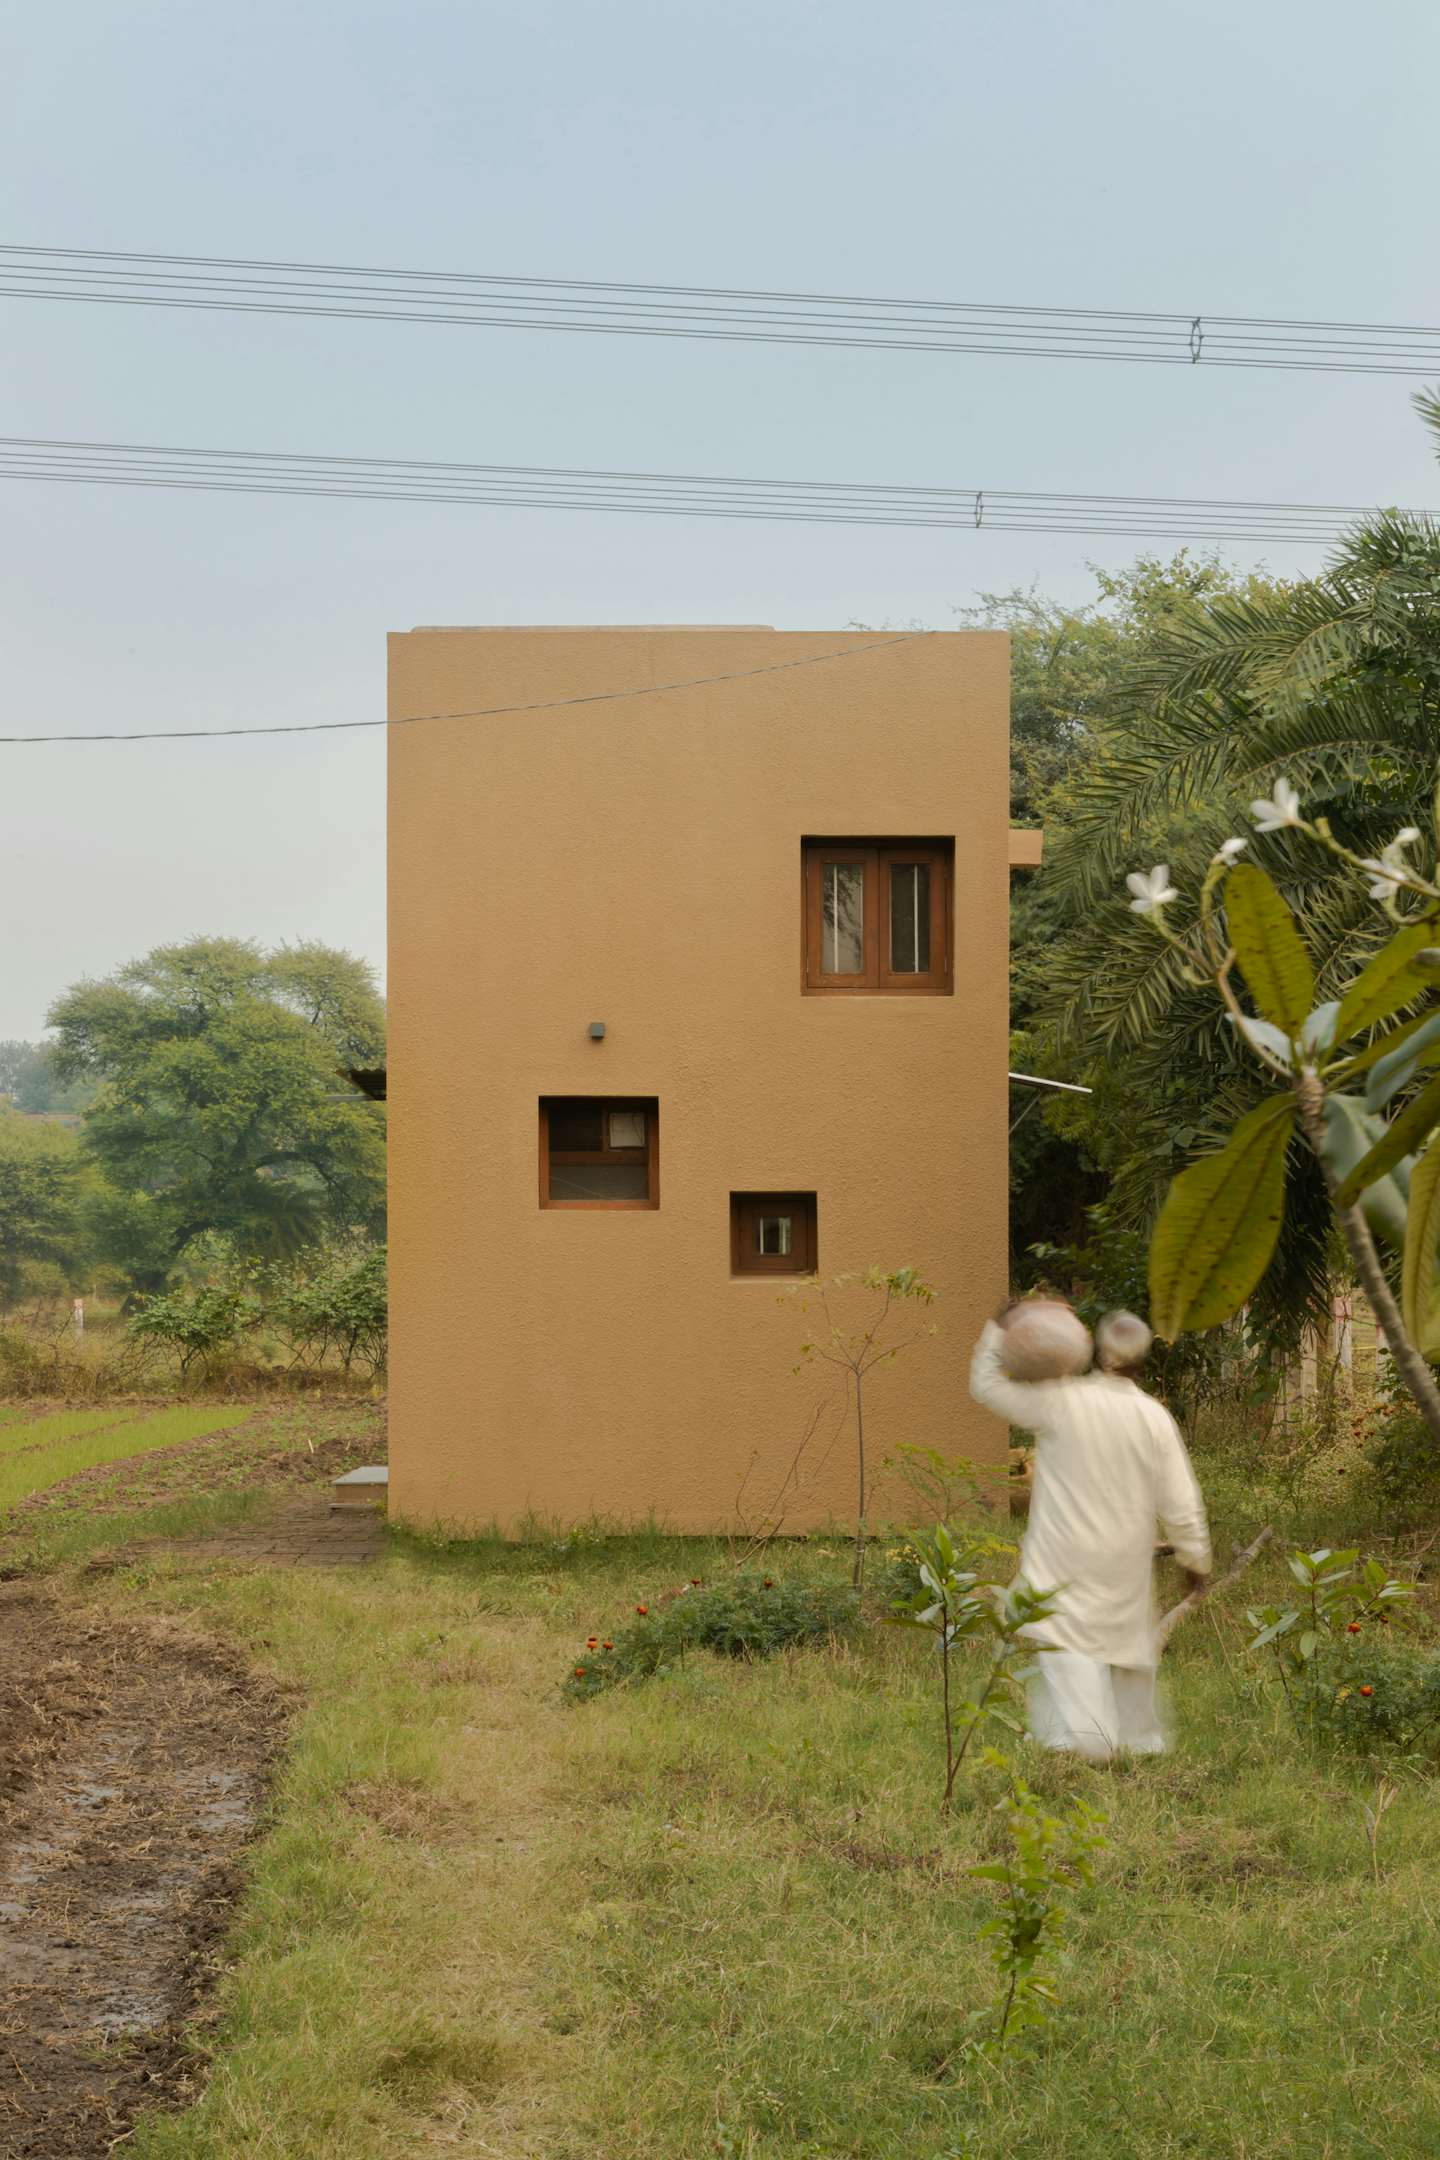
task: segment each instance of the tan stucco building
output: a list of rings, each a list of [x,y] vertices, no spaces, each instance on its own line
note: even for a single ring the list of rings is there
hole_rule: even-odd
[[[691,628],[421,629],[390,640],[391,1508],[398,1517],[465,1528],[657,1518],[672,1529],[726,1529],[765,1513],[835,1375],[794,1366],[812,1319],[783,1294],[806,1272],[914,1265],[938,1288],[937,1333],[872,1381],[871,1461],[905,1441],[998,1463],[1006,1436],[967,1396],[967,1356],[983,1318],[1004,1294],[1006,1268],[1008,644],[995,632],[915,636]],[[853,1448],[825,1409],[785,1505],[787,1530],[843,1522],[854,1507]]]

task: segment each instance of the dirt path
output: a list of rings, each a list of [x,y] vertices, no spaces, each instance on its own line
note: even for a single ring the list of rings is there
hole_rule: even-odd
[[[99,2160],[142,2108],[178,2104],[191,2086],[191,2061],[180,2036],[212,1976],[214,1953],[238,1885],[237,1859],[256,1822],[269,1762],[280,1740],[284,1707],[277,1694],[214,1648],[170,1625],[140,1627],[74,1614],[23,1583],[0,1589],[0,2153],[14,2160]]]

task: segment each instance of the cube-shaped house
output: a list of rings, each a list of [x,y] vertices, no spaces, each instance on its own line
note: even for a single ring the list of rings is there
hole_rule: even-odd
[[[853,1520],[856,1458],[838,1373],[799,1354],[822,1321],[804,1282],[874,1265],[915,1267],[940,1296],[915,1322],[936,1327],[870,1382],[870,1466],[904,1442],[999,1464],[1006,1434],[968,1399],[968,1354],[1006,1283],[1008,645],[1003,634],[787,633],[748,627],[419,629],[391,639],[390,817],[391,1509],[398,1518],[468,1530],[590,1521],[721,1532],[779,1509],[786,1531]]]

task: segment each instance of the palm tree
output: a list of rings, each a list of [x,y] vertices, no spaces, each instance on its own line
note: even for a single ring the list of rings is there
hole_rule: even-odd
[[[1130,1095],[1162,1107],[1187,1093],[1210,1106],[1200,1134],[1229,1124],[1260,1095],[1260,1080],[1205,988],[1189,982],[1174,950],[1137,936],[1121,880],[1136,864],[1168,861],[1182,890],[1196,891],[1214,851],[1229,834],[1248,830],[1243,809],[1285,775],[1355,854],[1374,857],[1404,824],[1430,825],[1440,756],[1440,528],[1428,517],[1388,510],[1354,527],[1318,578],[1209,599],[1154,642],[1130,670],[1090,771],[1075,783],[1046,878],[1074,912],[1075,927],[1054,956],[1048,1016],[1074,1063],[1123,1068]],[[1253,856],[1279,885],[1310,940],[1320,998],[1336,995],[1392,929],[1357,882],[1337,882],[1306,840],[1282,829],[1251,842]],[[1275,1316],[1316,1317],[1328,1303],[1332,1222],[1317,1167],[1297,1159],[1285,1235],[1261,1295]],[[1153,1210],[1175,1163],[1146,1148],[1143,1127],[1120,1185],[1120,1204],[1137,1217]],[[1414,400],[1440,451],[1440,396]]]

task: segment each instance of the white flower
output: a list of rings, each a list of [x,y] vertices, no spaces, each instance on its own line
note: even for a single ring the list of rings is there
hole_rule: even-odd
[[[1169,884],[1169,865],[1160,863],[1147,873],[1129,873],[1126,878],[1126,886],[1134,897],[1129,902],[1132,911],[1143,914],[1158,913],[1163,906],[1179,897],[1177,889]]]
[[[1212,859],[1213,862],[1222,863],[1227,867],[1231,866],[1248,845],[1246,838],[1232,836],[1223,842]]]
[[[1395,892],[1409,879],[1409,868],[1401,860],[1402,850],[1420,837],[1419,828],[1407,825],[1381,852],[1380,857],[1363,859],[1360,867],[1372,874],[1369,889],[1372,897],[1382,901],[1392,898]]]
[[[1249,807],[1258,831],[1265,832],[1302,824],[1298,792],[1288,780],[1282,776],[1275,781],[1273,797],[1253,799]]]

